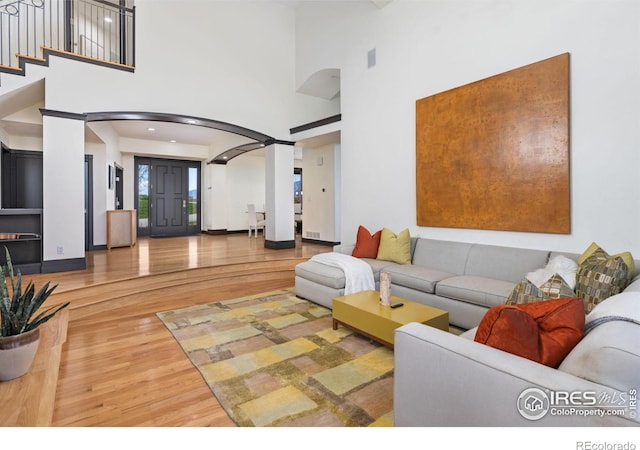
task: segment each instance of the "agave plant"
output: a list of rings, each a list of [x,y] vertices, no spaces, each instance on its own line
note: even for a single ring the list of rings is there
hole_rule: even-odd
[[[58,312],[69,305],[69,302],[48,308],[36,314],[45,301],[58,285],[49,288],[50,282],[46,282],[37,293],[35,287],[30,280],[23,292],[22,287],[22,279],[19,269],[16,277],[14,274],[14,270],[8,250],[5,246],[7,268],[0,267],[0,337],[13,336],[35,329],[50,319]],[[9,292],[6,279],[8,274],[11,285],[11,292]]]

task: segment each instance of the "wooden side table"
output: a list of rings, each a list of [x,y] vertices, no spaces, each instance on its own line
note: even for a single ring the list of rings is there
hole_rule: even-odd
[[[131,210],[107,210],[107,247],[109,250],[114,247],[133,246],[135,245],[137,238],[136,211],[135,209]]]

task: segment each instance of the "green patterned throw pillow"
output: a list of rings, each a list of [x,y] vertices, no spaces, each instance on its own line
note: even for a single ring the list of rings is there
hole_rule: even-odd
[[[609,256],[604,250],[598,248],[582,261],[578,268],[576,282],[576,295],[583,298],[586,313],[588,313],[600,302],[610,297],[623,291],[626,287],[631,277],[629,267],[620,255]]]

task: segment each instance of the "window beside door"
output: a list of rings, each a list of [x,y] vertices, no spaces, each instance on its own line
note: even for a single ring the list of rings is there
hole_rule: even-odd
[[[139,161],[136,165],[136,175],[137,179],[136,190],[136,207],[138,215],[138,235],[149,236],[149,176],[150,166],[148,162]]]
[[[199,196],[199,167],[188,167],[188,226],[193,227],[199,225],[199,206],[198,202]]]

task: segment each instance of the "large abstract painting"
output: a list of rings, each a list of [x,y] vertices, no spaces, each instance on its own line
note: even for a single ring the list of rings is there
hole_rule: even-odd
[[[570,229],[569,110],[569,57],[567,53],[421,99],[416,102],[416,173],[417,225],[424,226],[569,234]]]

